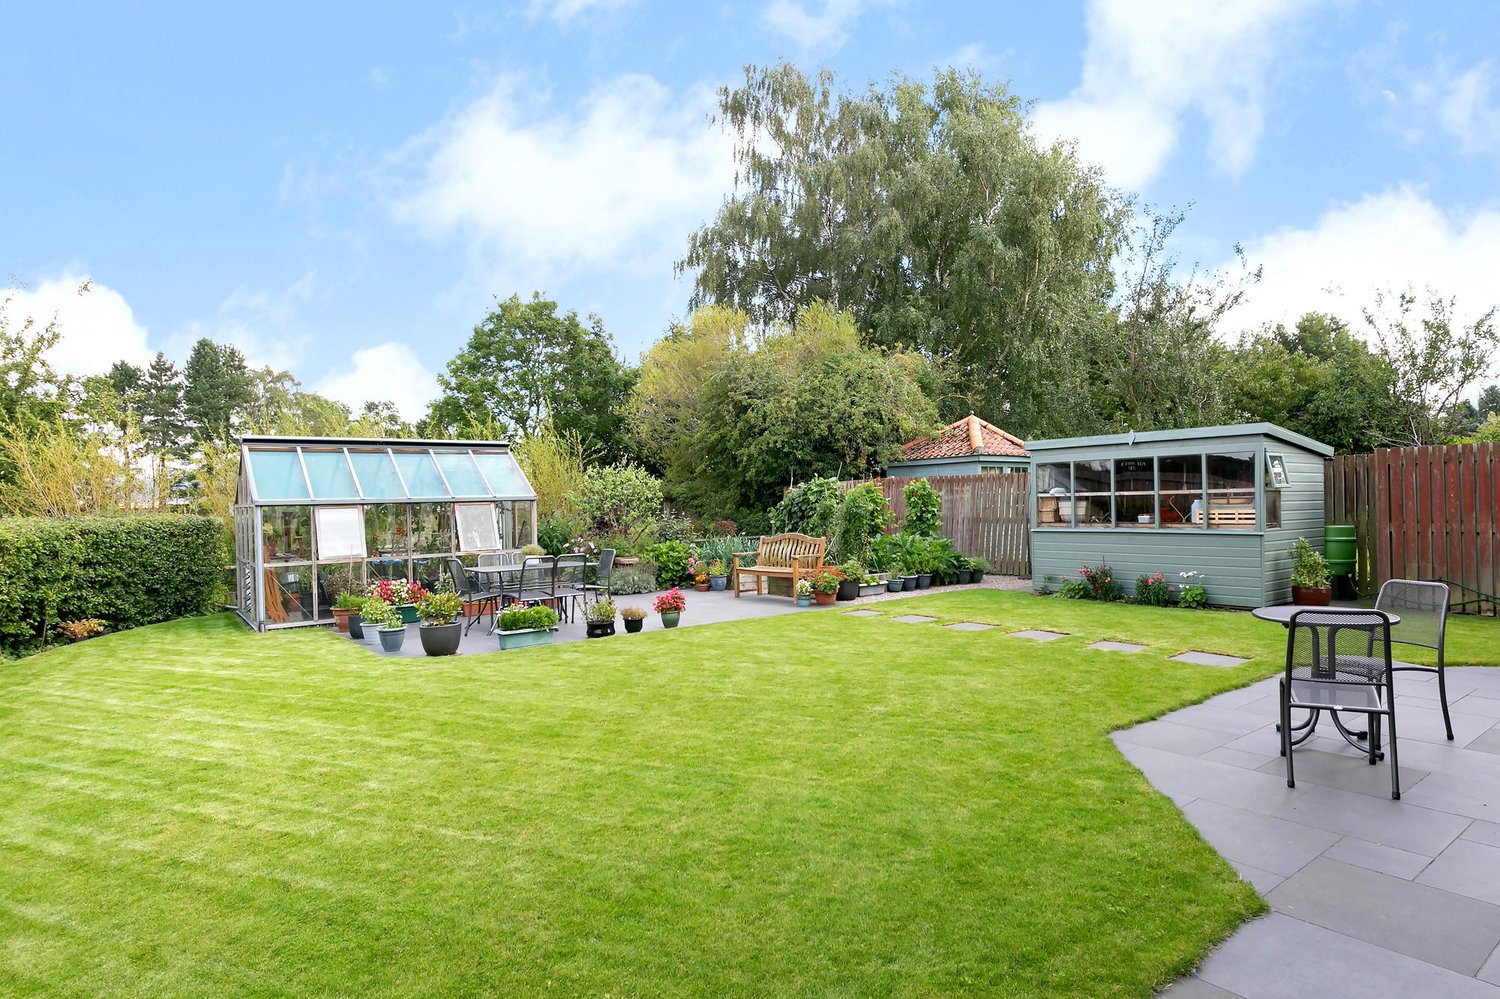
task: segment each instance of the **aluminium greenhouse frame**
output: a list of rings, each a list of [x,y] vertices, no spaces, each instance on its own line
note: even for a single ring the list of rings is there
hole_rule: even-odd
[[[266,630],[331,623],[332,594],[347,589],[361,594],[374,578],[418,579],[430,587],[446,574],[446,559],[456,556],[471,566],[483,555],[507,560],[536,539],[536,494],[506,442],[478,441],[247,436],[240,440],[241,461],[234,512],[236,551],[235,609],[251,628]]]

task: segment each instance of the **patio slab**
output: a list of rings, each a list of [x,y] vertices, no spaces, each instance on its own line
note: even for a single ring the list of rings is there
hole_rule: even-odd
[[[975,622],[960,622],[945,626],[947,629],[957,631],[983,631],[993,629],[994,625]]]
[[[929,623],[937,620],[937,618],[918,614],[908,614],[892,617],[890,620],[901,623]]]
[[[880,616],[880,612],[872,610],[865,609],[863,610],[844,611],[844,616],[859,617],[876,617]]]
[[[1111,641],[1099,641],[1088,646],[1088,648],[1101,651],[1109,651],[1125,653],[1134,653],[1146,650],[1150,646],[1131,643]]]
[[[1223,668],[1228,668],[1240,665],[1248,661],[1248,659],[1229,655],[1196,651],[1189,651],[1169,658],[1171,661]]]
[[[1050,641],[1067,637],[1066,633],[1042,630],[1025,629],[1007,633],[1011,636],[1040,641]]]
[[[1483,727],[1478,713],[1465,717],[1458,743],[1444,739],[1439,715],[1426,705],[1397,700],[1403,798],[1389,799],[1389,762],[1370,767],[1363,752],[1320,733],[1295,752],[1297,787],[1287,788],[1275,727],[1275,677],[1114,734],[1117,747],[1153,784],[1174,800],[1202,834],[1271,905],[1273,914],[1246,924],[1205,959],[1203,966],[1162,993],[1171,997],[1317,995],[1321,996],[1432,995],[1500,998],[1500,838],[1500,760],[1474,745],[1500,739],[1500,718]],[[1449,669],[1450,693],[1491,688],[1500,670],[1458,666]]]

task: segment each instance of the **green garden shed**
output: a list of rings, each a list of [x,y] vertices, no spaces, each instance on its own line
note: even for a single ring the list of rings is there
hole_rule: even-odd
[[[1128,591],[1139,575],[1161,572],[1176,586],[1183,571],[1202,572],[1212,604],[1245,608],[1290,602],[1291,547],[1300,535],[1321,550],[1324,524],[1323,461],[1334,452],[1327,445],[1270,423],[1250,424],[1032,441],[1027,446],[1032,455],[1031,558],[1034,585],[1053,589],[1087,565],[1108,564]]]

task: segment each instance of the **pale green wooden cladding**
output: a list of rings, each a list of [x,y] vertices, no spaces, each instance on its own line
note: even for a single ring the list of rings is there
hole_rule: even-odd
[[[1212,604],[1251,607],[1289,602],[1292,543],[1301,535],[1321,549],[1323,536],[1323,465],[1332,448],[1270,423],[1029,441],[1032,458],[1032,572],[1034,585],[1055,587],[1087,565],[1109,564],[1128,591],[1138,575],[1162,572],[1175,585],[1183,571],[1202,572]]]

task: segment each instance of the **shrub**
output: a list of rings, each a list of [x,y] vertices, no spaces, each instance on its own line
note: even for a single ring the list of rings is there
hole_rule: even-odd
[[[836,525],[835,546],[839,556],[846,559],[864,559],[868,554],[872,541],[888,529],[892,521],[892,510],[882,491],[870,483],[860,483],[843,494]]]
[[[625,606],[620,611],[620,618],[627,620],[644,620],[647,615],[647,611],[643,608],[635,606]]]
[[[453,623],[462,609],[462,602],[460,597],[450,589],[427,593],[417,603],[417,612],[422,622],[431,625],[444,625]]]
[[[585,527],[596,534],[618,534],[638,540],[654,537],[662,509],[662,483],[644,469],[630,461],[588,470],[582,488],[574,498],[575,508],[585,521]]]
[[[1330,577],[1327,562],[1323,554],[1313,549],[1305,537],[1299,537],[1294,544],[1293,549],[1295,563],[1291,576],[1291,585],[1301,588],[1320,589],[1328,586]]]
[[[537,541],[546,554],[555,555],[564,553],[570,540],[578,534],[578,524],[575,518],[565,513],[559,512],[542,516],[537,523]]]
[[[99,619],[114,629],[131,628],[206,612],[221,598],[221,521],[213,518],[175,515],[59,518],[16,518],[0,520],[0,649],[13,652],[35,646],[49,627],[61,620]]]
[[[614,569],[610,584],[610,591],[616,595],[636,595],[654,592],[657,588],[655,568],[650,562],[642,562],[632,566],[619,566]]]
[[[838,481],[830,477],[816,477],[791,487],[770,514],[772,527],[778,533],[796,532],[815,537],[831,537],[839,514],[841,495]]]
[[[716,537],[726,537],[736,535],[738,528],[737,522],[732,519],[718,519],[713,522],[713,535]]]
[[[939,535],[941,531],[941,495],[924,477],[907,483],[903,490],[906,503],[906,513],[902,526],[903,533],[930,537]]]
[[[1206,607],[1208,603],[1208,596],[1205,583],[1206,577],[1201,573],[1194,571],[1185,571],[1178,574],[1182,581],[1179,593],[1179,603],[1181,607],[1189,609],[1200,609]]]
[[[1149,606],[1164,607],[1170,604],[1173,587],[1166,581],[1161,571],[1154,574],[1138,576],[1135,586],[1135,595],[1138,602]]]
[[[1121,585],[1114,579],[1112,567],[1102,564],[1095,567],[1083,567],[1078,578],[1064,580],[1059,592],[1065,597],[1073,599],[1091,599],[1109,602],[1120,599],[1122,595]]]
[[[689,577],[689,560],[694,557],[692,548],[680,541],[666,541],[650,546],[646,551],[646,557],[656,566],[656,579],[662,583],[676,583]]]
[[[669,541],[679,541],[687,543],[692,541],[695,533],[692,521],[687,515],[673,511],[666,511],[659,517],[655,534],[655,539],[662,542]]]
[[[83,619],[74,621],[63,621],[57,627],[57,632],[63,637],[70,641],[78,641],[102,633],[106,627],[105,623],[98,619]]]
[[[558,617],[557,612],[546,606],[534,606],[528,607],[518,604],[513,604],[501,612],[499,622],[499,629],[503,631],[536,630],[549,630],[557,625]]]

